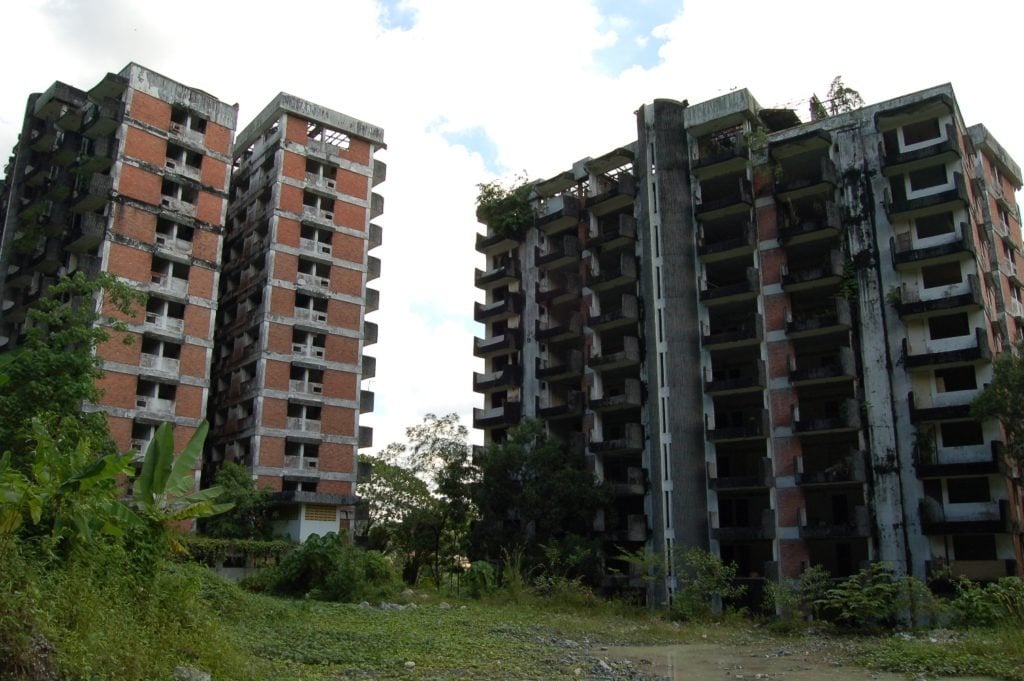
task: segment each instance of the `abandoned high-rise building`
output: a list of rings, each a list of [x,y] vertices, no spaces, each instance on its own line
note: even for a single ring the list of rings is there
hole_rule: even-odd
[[[489,228],[476,242],[487,263],[475,276],[487,299],[475,310],[486,331],[473,348],[487,368],[473,380],[486,403],[473,418],[490,443],[524,417],[540,418],[566,446],[583,450],[597,477],[610,483],[616,501],[594,524],[612,555],[645,546],[668,557],[676,548],[704,547],[737,565],[752,585],[798,575],[806,565],[821,564],[840,577],[871,561],[885,561],[900,571],[923,577],[939,567],[982,580],[1022,571],[1020,469],[1001,455],[1001,426],[972,419],[969,404],[991,378],[993,357],[1024,337],[1021,228],[1014,192],[1021,187],[1021,169],[983,126],[965,126],[949,85],[829,116],[820,104],[807,124],[789,109],[763,109],[746,89],[695,105],[660,99],[637,111],[638,141],[532,185],[535,221],[511,232]],[[611,565],[607,587],[643,584],[629,565]]]
[[[18,346],[31,304],[63,273],[112,273],[147,295],[146,309],[128,323],[130,346],[114,339],[97,349],[105,373],[101,403],[85,407],[104,411],[118,447],[144,450],[160,422],[172,421],[179,448],[205,417],[212,423],[207,443],[207,471],[226,458],[247,464],[260,484],[277,490],[284,520],[279,530],[296,539],[350,527],[356,477],[355,448],[370,444],[370,430],[358,426],[359,413],[372,410],[373,394],[361,389],[360,380],[373,376],[374,362],[362,349],[376,340],[376,327],[364,317],[377,308],[378,295],[365,284],[379,275],[380,262],[366,252],[380,243],[381,229],[369,221],[381,213],[383,200],[371,189],[384,179],[384,166],[373,154],[384,147],[381,129],[290,95],[279,94],[240,135],[232,147],[238,108],[133,63],[85,92],[59,82],[29,100],[19,141],[6,168],[0,199],[2,234],[0,262],[0,352]]]
[[[384,147],[381,129],[282,92],[237,137],[224,251],[213,374],[216,380],[210,403],[212,427],[210,464],[226,459],[246,464],[255,472],[259,486],[281,490],[276,499],[283,504],[284,527],[295,540],[352,525],[357,448],[372,444],[372,430],[359,426],[359,414],[373,410],[373,393],[361,389],[361,379],[374,377],[375,360],[362,350],[376,341],[377,329],[364,315],[377,309],[378,293],[365,285],[380,275],[380,261],[367,252],[381,243],[382,230],[370,221],[381,213],[383,201],[372,189],[384,179],[385,167],[373,154]]]
[[[60,274],[109,272],[148,296],[147,308],[127,322],[131,345],[114,338],[97,349],[105,374],[99,386],[104,392],[99,404],[87,407],[105,411],[113,438],[123,450],[145,447],[159,422],[172,421],[178,445],[188,440],[204,416],[209,389],[214,318],[236,108],[135,64],[130,64],[118,74],[108,74],[87,92],[59,82],[29,99],[19,141],[5,170],[6,182],[2,208],[2,308],[0,326],[4,350],[16,347],[25,328],[27,310]]]

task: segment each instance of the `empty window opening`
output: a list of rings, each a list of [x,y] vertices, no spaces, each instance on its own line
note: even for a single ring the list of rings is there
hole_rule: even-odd
[[[936,165],[913,171],[908,174],[910,191],[918,191],[947,184],[948,180],[947,171],[945,165]]]
[[[976,390],[977,384],[975,370],[973,366],[962,366],[935,370],[935,377],[937,390],[941,393],[968,390]]]
[[[982,503],[990,501],[990,494],[989,481],[987,477],[971,477],[967,478],[951,478],[947,480],[947,486],[948,500],[950,504],[963,503]]]
[[[968,313],[959,313],[955,314],[928,318],[929,337],[933,340],[937,340],[949,338],[966,336],[971,333],[968,316]]]
[[[350,140],[349,136],[342,132],[325,127],[318,123],[309,122],[307,125],[307,134],[308,138],[314,141],[323,142],[329,145],[345,150],[349,148],[350,144]]]
[[[166,168],[173,170],[187,170],[195,172],[200,171],[203,155],[172,143],[168,143],[166,155]]]
[[[168,205],[175,200],[194,205],[198,202],[198,189],[180,184],[168,179],[164,179],[161,188],[161,193],[163,197],[163,204]]]
[[[904,145],[909,146],[918,144],[941,137],[941,131],[938,118],[934,118],[905,125],[902,130]]]
[[[184,107],[173,106],[171,116],[172,129],[176,128],[180,129],[185,127],[199,133],[205,133],[207,121],[193,112]]]
[[[169,342],[146,336],[144,336],[142,341],[141,350],[143,354],[151,355],[157,357],[172,359],[180,359],[181,345],[176,343]]]
[[[954,224],[953,213],[948,212],[917,218],[915,221],[915,226],[918,238],[922,239],[937,236],[954,232]]]
[[[923,267],[921,271],[923,288],[932,288],[957,284],[963,282],[963,276],[960,263],[956,261]]]
[[[955,560],[997,560],[997,552],[995,536],[991,534],[971,535],[952,535],[952,543]]]
[[[940,424],[940,431],[943,447],[959,447],[979,445],[983,445],[985,441],[981,424],[976,421],[961,421],[959,422],[945,422]]]

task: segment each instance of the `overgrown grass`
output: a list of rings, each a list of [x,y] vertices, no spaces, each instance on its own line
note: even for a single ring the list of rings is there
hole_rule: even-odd
[[[975,629],[957,632],[947,640],[944,631],[933,637],[928,631],[920,633],[910,640],[898,637],[865,641],[856,660],[870,668],[909,673],[949,676],[984,675],[1015,681],[1024,681],[1024,631],[1010,627],[996,629]]]

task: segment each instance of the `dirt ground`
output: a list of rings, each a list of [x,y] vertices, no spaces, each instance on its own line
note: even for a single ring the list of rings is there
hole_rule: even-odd
[[[704,642],[700,643],[634,647],[610,647],[593,653],[598,657],[612,664],[630,660],[634,669],[646,676],[671,680],[698,681],[708,679],[723,681],[728,679],[790,681],[906,681],[910,679],[918,681],[936,681],[940,678],[872,671],[840,662],[830,650],[815,645],[752,643],[726,645]],[[958,681],[995,681],[989,677],[960,677]]]

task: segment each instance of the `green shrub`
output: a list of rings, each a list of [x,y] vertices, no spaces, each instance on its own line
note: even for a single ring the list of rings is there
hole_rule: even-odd
[[[490,563],[486,561],[476,561],[471,565],[469,570],[462,576],[462,584],[465,594],[471,598],[477,599],[492,592],[495,588],[496,582],[496,578],[494,569]]]
[[[955,625],[966,627],[992,627],[1002,625],[1024,627],[1024,580],[1016,577],[1005,577],[983,586],[962,577],[956,584],[956,595],[952,603],[953,621]]]
[[[725,563],[718,557],[700,548],[692,548],[675,556],[678,587],[674,595],[670,610],[671,617],[676,620],[709,620],[722,606],[722,602],[741,598],[746,592],[746,586],[734,584],[738,569],[735,563]]]
[[[333,533],[322,536],[315,535],[285,556],[278,565],[265,569],[262,575],[246,582],[247,586],[283,595],[294,596],[307,596],[320,600],[348,602],[376,600],[391,597],[400,591],[401,583],[398,571],[384,555],[374,551],[368,551],[353,545],[343,536]]]
[[[842,627],[857,630],[871,630],[893,623],[900,611],[900,584],[894,580],[891,568],[881,563],[873,563],[830,589],[814,604],[824,610],[826,617]]]

